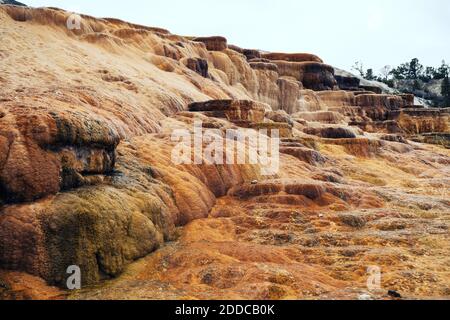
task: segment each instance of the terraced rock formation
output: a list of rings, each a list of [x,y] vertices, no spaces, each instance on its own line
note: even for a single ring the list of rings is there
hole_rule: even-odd
[[[162,28],[141,26],[117,20],[82,16],[80,29],[68,30],[66,24],[70,14],[60,9],[0,5],[0,203],[0,298],[7,299],[232,299],[236,298],[255,299],[356,299],[367,292],[375,299],[387,299],[387,290],[396,290],[406,298],[450,297],[450,192],[449,111],[414,106],[414,96],[384,94],[337,71],[315,55],[271,53],[231,46],[224,37],[199,38],[175,35]],[[264,177],[259,164],[175,164],[171,156],[178,143],[172,135],[175,130],[193,132],[195,122],[219,134],[234,128],[280,130],[280,168],[277,174]],[[75,292],[66,289],[67,269],[71,264],[81,267],[83,289]],[[368,269],[377,266],[383,275],[380,289],[367,289]],[[255,146],[242,142],[251,151]]]

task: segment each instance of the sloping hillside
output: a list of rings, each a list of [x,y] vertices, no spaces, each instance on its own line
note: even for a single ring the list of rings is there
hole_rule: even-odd
[[[376,89],[336,77],[335,69],[313,54],[268,53],[231,46],[223,37],[199,38],[175,35],[161,28],[141,26],[118,20],[76,16],[59,9],[38,9],[0,5],[0,191],[0,298],[172,299],[177,298],[251,299],[356,298],[367,291],[368,268],[376,266],[382,271],[382,287],[369,293],[375,298],[385,298],[387,290],[396,290],[406,297],[448,297],[450,280],[449,197],[449,110],[424,109],[414,104],[414,95],[377,94]],[[203,129],[216,129],[219,134],[231,129],[278,129],[280,133],[280,171],[265,177],[260,164],[174,164],[172,154],[177,144],[171,136],[176,129],[194,130],[194,121],[203,121]],[[74,293],[65,290],[68,266],[78,265],[82,272],[83,290]],[[80,21],[80,28],[68,28],[68,22]]]

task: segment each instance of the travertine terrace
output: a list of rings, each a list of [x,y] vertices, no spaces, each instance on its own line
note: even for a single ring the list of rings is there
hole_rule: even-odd
[[[355,299],[367,291],[368,268],[376,266],[382,271],[382,288],[369,294],[383,300],[388,290],[396,290],[407,298],[450,298],[450,194],[449,109],[429,109],[414,105],[414,96],[384,94],[376,87],[361,87],[357,78],[335,76],[335,69],[313,54],[271,53],[235,47],[222,37],[199,38],[172,34],[165,29],[135,25],[115,19],[98,19],[82,15],[81,29],[70,30],[65,26],[70,13],[54,8],[40,9],[0,5],[0,299],[26,299]],[[258,165],[173,165],[171,132],[179,127],[191,130],[195,120],[202,120],[205,127],[225,130],[230,128],[281,129],[281,169],[276,176],[261,176]],[[64,289],[69,265],[80,265],[84,289],[73,292]]]

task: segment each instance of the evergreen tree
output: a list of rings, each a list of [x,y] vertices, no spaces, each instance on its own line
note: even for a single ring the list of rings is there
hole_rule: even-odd
[[[413,83],[413,90],[415,91],[422,90],[422,86],[420,81],[417,79],[415,79]]]
[[[421,76],[421,80],[428,82],[435,78],[438,70],[433,67],[426,67],[424,74]]]
[[[396,68],[394,68],[391,72],[392,75],[394,79],[399,80],[408,79],[409,73],[409,67],[410,67],[408,63],[403,63],[405,64],[402,64]]]
[[[443,80],[441,87],[441,93],[443,97],[443,107],[450,107],[450,83],[449,76],[446,76]]]
[[[367,69],[366,73],[364,77],[367,80],[375,80],[375,76],[373,70],[374,69]]]
[[[410,79],[415,79],[413,80],[419,79],[423,71],[423,64],[422,66],[417,58],[413,58],[409,64],[408,77]]]
[[[437,80],[443,79],[450,76],[450,66],[446,64],[445,60],[443,60],[441,66],[437,69],[435,74],[434,79],[439,79]]]

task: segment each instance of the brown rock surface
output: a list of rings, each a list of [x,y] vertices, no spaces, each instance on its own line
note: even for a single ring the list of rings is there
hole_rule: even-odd
[[[266,131],[269,136],[272,136],[273,132],[276,131],[278,135],[278,137],[283,138],[288,138],[292,137],[292,125],[288,123],[276,122],[262,122],[258,123],[252,123],[249,127],[256,130],[261,130]]]
[[[326,162],[326,158],[316,150],[310,149],[303,147],[282,146],[280,149],[280,152],[286,154],[293,156],[302,161],[314,166],[315,165],[321,165],[325,163]]]
[[[229,45],[228,48],[238,52],[244,55],[249,62],[252,60],[262,59],[261,58],[261,53],[259,50],[251,49],[244,49],[234,45]]]
[[[261,70],[267,70],[271,71],[278,72],[278,68],[276,64],[271,63],[259,62],[251,62],[249,63],[251,68]]]
[[[342,123],[344,120],[344,116],[341,114],[337,112],[329,111],[318,111],[316,112],[299,112],[293,115],[294,120],[295,119],[301,119],[312,122],[318,122],[335,124]]]
[[[290,124],[288,125],[293,126],[293,121],[289,114],[288,114],[283,110],[279,110],[277,111],[272,111],[266,112],[265,117],[270,120],[275,121],[273,122],[285,123]]]
[[[304,108],[301,104],[301,89],[304,87],[301,83],[293,78],[285,77],[281,77],[277,80],[277,84],[279,88],[278,109],[285,110],[288,114],[292,114]]]
[[[356,96],[355,101],[356,105],[363,107],[382,107],[386,108],[390,110],[394,110],[402,108],[405,104],[403,98],[399,96],[386,95],[372,94],[363,94]]]
[[[193,103],[188,106],[189,110],[195,112],[201,112],[211,117],[224,118],[232,122],[260,122],[264,120],[266,110],[268,106],[254,101],[242,100],[212,100],[210,101]]]
[[[83,15],[82,30],[69,31],[65,25],[69,13],[59,9],[0,7],[0,24],[2,28],[0,106],[0,268],[8,271],[0,271],[0,298],[13,299],[355,299],[367,290],[367,267],[376,266],[382,270],[382,292],[371,293],[375,299],[386,299],[385,291],[394,289],[407,298],[448,298],[450,240],[449,235],[449,174],[450,154],[444,142],[448,140],[448,111],[408,108],[412,96],[396,96],[338,90],[333,68],[313,55],[267,54],[228,46],[224,38],[189,38],[171,34],[168,30],[135,25],[115,19],[97,19]],[[178,143],[170,138],[174,129],[192,130],[196,119],[221,133],[230,128],[280,129],[280,170],[275,176],[262,176],[260,165],[174,164],[171,154]],[[83,291],[65,292],[66,267],[76,264],[82,268]],[[404,138],[386,136],[395,130]]]
[[[16,272],[12,272],[0,271],[0,300],[4,301],[5,300],[64,300],[67,296],[63,291],[55,287],[49,287],[42,279],[25,274]]]
[[[8,114],[0,120],[0,135],[2,139],[3,158],[0,164],[0,184],[3,190],[1,197],[4,201],[13,202],[32,201],[47,195],[55,194],[60,190],[88,183],[82,175],[104,175],[110,173],[115,163],[115,149],[119,141],[119,133],[108,125],[104,118],[93,114],[69,111],[63,111],[63,103],[59,111],[51,111],[40,103],[20,99],[21,106],[16,105],[19,99],[15,101],[3,103],[3,107]]]
[[[352,128],[346,127],[336,127],[332,126],[328,127],[310,127],[305,129],[304,132],[311,135],[319,136],[323,138],[336,139],[352,139],[356,138],[356,134]]]
[[[193,39],[193,41],[198,42],[204,43],[207,49],[207,50],[214,51],[222,51],[228,48],[227,42],[226,38],[218,36],[213,36],[215,37],[197,37]]]
[[[404,101],[405,106],[413,106],[414,104],[414,98],[415,98],[413,94],[401,94],[400,96]]]
[[[186,59],[182,62],[186,65],[186,67],[206,78],[209,76],[208,69],[208,63],[206,60],[198,58],[184,58]]]
[[[318,92],[316,93],[320,100],[330,108],[343,107],[355,106],[356,105],[355,96],[353,92],[345,91],[340,90],[342,91],[324,91]]]
[[[360,88],[360,84],[361,80],[359,78],[355,77],[346,76],[340,75],[335,75],[335,78],[337,82],[338,87],[342,90],[354,91],[358,91]]]
[[[301,82],[305,88],[317,91],[328,90],[333,90],[337,83],[334,77],[334,68],[328,65],[318,62],[298,62],[276,61],[272,62],[278,66],[278,71],[281,76],[288,76],[293,77]]]
[[[294,62],[314,62],[323,63],[323,60],[321,59],[317,56],[312,54],[304,53],[294,53],[290,54],[286,53],[263,53],[260,57],[270,60],[276,60]]]
[[[224,195],[228,188],[247,179],[251,180],[259,176],[252,167],[207,167],[203,168],[189,167],[172,168],[170,160],[171,143],[160,139],[155,141],[151,136],[143,136],[121,146],[118,151],[118,162],[114,174],[106,184],[93,187],[82,188],[31,204],[8,206],[1,211],[0,220],[0,259],[2,267],[15,270],[22,270],[42,277],[51,283],[62,285],[66,279],[62,278],[68,265],[78,265],[83,269],[83,284],[93,284],[104,278],[116,276],[121,273],[125,265],[152,252],[166,241],[173,238],[175,226],[183,225],[195,219],[207,216],[215,201],[215,196]]]

